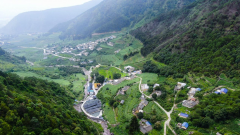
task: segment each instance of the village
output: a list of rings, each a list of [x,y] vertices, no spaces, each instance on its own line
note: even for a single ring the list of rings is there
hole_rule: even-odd
[[[71,61],[80,61],[80,59],[73,58],[76,56],[88,56],[89,54],[88,50],[89,51],[91,51],[95,49],[98,51],[99,51],[103,48],[100,47],[96,48],[100,43],[107,43],[107,45],[111,46],[115,45],[109,41],[116,38],[118,38],[114,35],[111,36],[99,39],[95,41],[91,41],[86,43],[79,44],[74,47],[65,46],[60,50],[62,51],[57,51],[58,44],[53,47],[49,48],[45,48],[44,51],[44,59],[47,59],[48,54],[49,55],[53,55],[61,58],[65,58],[70,60]],[[73,57],[70,58],[66,57],[60,55],[63,54],[69,54],[73,56]],[[80,53],[75,53],[78,52]]]
[[[104,121],[103,115],[102,104],[100,100],[96,96],[101,89],[101,88],[107,84],[113,85],[117,85],[121,83],[125,80],[131,80],[138,77],[139,78],[137,75],[142,74],[142,70],[135,70],[135,68],[131,66],[125,66],[123,71],[121,72],[124,72],[128,74],[128,76],[117,79],[112,80],[110,79],[105,79],[104,83],[95,83],[95,78],[89,78],[90,80],[93,79],[93,81],[92,82],[88,82],[86,90],[87,96],[84,101],[80,101],[81,103],[81,109],[88,117]],[[149,84],[141,84],[140,82],[139,86],[139,90],[142,94],[140,98],[140,102],[137,107],[132,110],[132,114],[136,116],[139,112],[140,113],[144,114],[145,113],[143,109],[145,107],[149,104],[149,99],[154,99],[154,96],[158,97],[161,96],[162,92],[161,91],[160,84],[155,84],[152,86],[147,85]],[[178,82],[175,87],[174,90],[176,93],[186,88],[188,89],[187,97],[189,97],[187,99],[182,101],[181,105],[187,108],[193,108],[197,105],[199,104],[199,99],[194,97],[196,93],[201,91],[203,89],[199,88],[195,88],[187,85],[186,83]],[[139,126],[140,131],[144,134],[149,133],[152,129],[153,131],[153,126],[149,120],[145,119],[142,118],[139,122],[140,128]],[[119,95],[125,95],[128,90],[129,90],[130,86],[127,85],[118,90],[118,91],[115,97]],[[188,122],[184,122],[182,123],[177,123],[177,127],[183,130],[186,130],[190,126]],[[225,94],[229,91],[225,88],[219,88],[211,94]],[[189,118],[189,113],[190,113],[187,109],[186,112],[180,112],[177,116],[185,119]],[[150,89],[150,87],[154,88],[150,95],[146,95],[145,93]],[[125,104],[127,103],[123,100],[119,100],[120,104]],[[98,68],[101,66],[99,65],[98,65],[94,68]],[[165,112],[170,114],[173,112]],[[175,132],[171,129],[173,133]],[[175,105],[174,104],[173,109]]]

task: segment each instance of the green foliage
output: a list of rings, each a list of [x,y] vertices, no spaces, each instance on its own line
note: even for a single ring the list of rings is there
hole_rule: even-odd
[[[141,53],[144,57],[154,51],[155,53],[154,59],[160,62],[167,64],[169,66],[159,68],[158,74],[166,76],[173,75],[177,78],[181,78],[188,72],[202,73],[206,76],[215,75],[219,75],[222,73],[226,73],[228,77],[234,78],[239,76],[238,66],[239,68],[239,59],[238,55],[240,54],[239,49],[239,29],[240,25],[235,21],[240,19],[239,14],[231,13],[230,15],[230,7],[235,7],[236,10],[239,11],[240,2],[235,0],[231,1],[215,1],[207,0],[205,1],[198,1],[181,9],[166,13],[159,16],[150,23],[145,26],[131,32],[131,34],[143,42],[144,46],[141,50]],[[148,66],[151,63],[146,63],[145,68],[151,72],[157,73],[154,65]],[[183,23],[178,23],[179,21]]]
[[[68,38],[76,40],[88,37],[91,37],[93,32],[100,33],[116,31],[120,31],[126,27],[134,27],[135,24],[137,27],[151,20],[160,14],[164,13],[173,9],[180,8],[177,0],[173,0],[173,2],[163,1],[148,0],[142,1],[134,1],[118,0],[116,1],[104,1],[100,4],[75,18],[74,20],[59,25],[50,30],[50,32],[63,31],[63,33],[59,36],[61,40],[62,39]],[[195,0],[186,0],[180,4],[187,5]]]
[[[139,127],[140,125],[139,124],[136,116],[133,116],[130,122],[129,129],[129,133],[132,134],[135,132],[138,132],[139,131]]]
[[[66,89],[62,87],[58,84],[53,82],[49,82],[33,77],[26,77],[22,79],[15,74],[8,74],[0,72],[0,87],[1,85],[0,94],[0,130],[1,134],[57,134],[64,134],[69,133],[76,134],[74,129],[79,128],[82,132],[97,134],[97,130],[93,127],[91,122],[81,113],[79,113],[72,107],[74,99],[67,95]],[[77,123],[79,124],[72,124]]]

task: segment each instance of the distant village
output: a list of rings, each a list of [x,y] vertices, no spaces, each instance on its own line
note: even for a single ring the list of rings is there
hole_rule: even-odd
[[[88,56],[89,54],[88,50],[94,50],[96,48],[97,52],[98,50],[99,52],[102,48],[101,47],[97,48],[97,45],[101,43],[107,43],[107,45],[111,46],[115,45],[111,42],[108,41],[114,39],[117,37],[113,35],[108,37],[102,38],[97,40],[92,42],[92,41],[89,42],[76,45],[76,47],[70,47],[64,46],[61,51],[57,51],[57,46],[56,46],[49,48],[44,49],[44,59],[47,59],[47,55],[53,55],[62,58],[69,59],[71,61],[80,61],[80,59],[77,59],[73,57],[71,58],[64,57],[59,55],[62,54],[69,54],[75,56]],[[76,52],[76,51],[80,53],[74,53],[74,51]]]

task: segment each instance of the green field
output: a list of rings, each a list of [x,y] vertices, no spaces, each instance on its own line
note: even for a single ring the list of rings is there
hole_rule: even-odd
[[[74,56],[71,54],[65,53],[61,53],[58,55],[63,57],[70,58]]]
[[[26,72],[23,71],[19,72],[12,72],[15,73],[21,77],[36,77],[41,79],[55,82],[60,84],[61,85],[65,85],[65,86],[70,84],[70,82],[66,80],[62,79],[52,79],[47,77],[41,76],[37,74],[32,72],[27,72],[29,71]]]
[[[152,83],[152,84],[157,82],[158,78],[158,75],[153,73],[143,73],[139,75],[138,76],[142,78],[142,84],[145,84]]]
[[[115,115],[112,106],[111,108],[107,102],[105,105],[104,103],[103,112],[103,117],[111,124],[116,124],[115,117]]]
[[[117,73],[121,74],[121,77],[124,77],[128,75],[125,73],[123,73],[118,69],[114,67],[102,66],[94,70],[97,70],[98,73],[106,78],[114,79],[113,78],[113,74]]]
[[[127,84],[131,84],[135,82],[139,82],[139,78],[136,78],[132,80],[126,80],[121,83],[117,85],[114,85],[108,84],[102,87],[99,93],[99,94],[102,93],[104,98],[110,98],[116,96],[118,89],[127,85]],[[109,90],[105,90],[108,88],[109,88]]]

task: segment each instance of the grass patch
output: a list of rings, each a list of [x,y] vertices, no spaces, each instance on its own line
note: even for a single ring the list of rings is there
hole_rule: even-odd
[[[158,79],[158,75],[153,73],[143,73],[139,75],[138,76],[142,78],[142,84],[153,83],[155,83]]]
[[[103,117],[106,118],[107,121],[111,124],[116,124],[115,117],[115,115],[112,107],[110,107],[108,103],[105,103],[103,109]]]
[[[55,82],[60,84],[61,85],[68,85],[71,83],[69,81],[62,79],[52,79],[47,77],[41,76],[35,73],[26,71],[27,72],[22,71],[20,72],[12,72],[15,73],[21,77],[36,77],[41,79]]]

